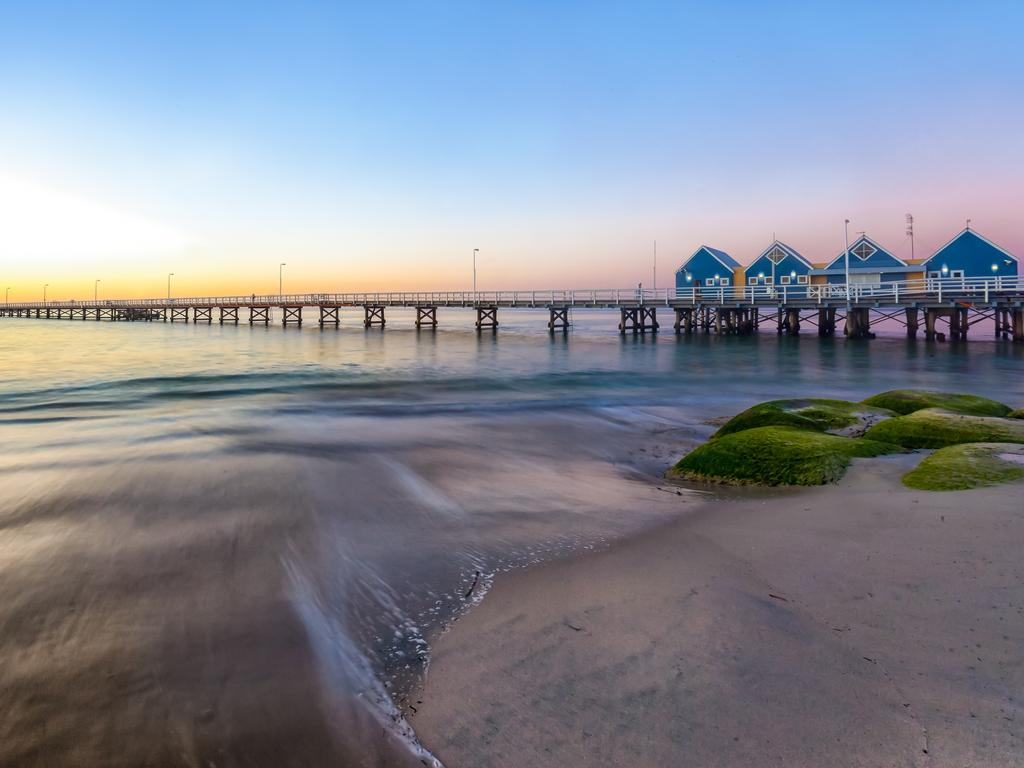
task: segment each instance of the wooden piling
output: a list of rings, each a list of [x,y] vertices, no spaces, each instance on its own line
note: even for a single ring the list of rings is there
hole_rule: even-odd
[[[417,329],[427,326],[432,329],[436,329],[438,324],[437,317],[437,306],[416,306],[416,318],[415,325]]]

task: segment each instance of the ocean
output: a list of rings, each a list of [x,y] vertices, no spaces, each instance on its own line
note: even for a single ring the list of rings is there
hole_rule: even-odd
[[[0,319],[0,766],[412,766],[434,764],[401,714],[416,706],[417,683],[428,668],[431,638],[482,597],[502,571],[595,548],[681,513],[681,499],[659,477],[687,448],[711,434],[714,421],[763,399],[810,396],[858,398],[899,386],[970,392],[1024,406],[1024,346],[992,341],[980,326],[967,344],[910,342],[895,334],[870,341],[778,337],[771,331],[756,337],[619,337],[611,312],[575,312],[572,333],[549,337],[546,312],[500,311],[498,333],[475,334],[470,312],[441,309],[438,331],[414,331],[411,313],[389,310],[387,329],[364,330],[355,310],[345,311],[341,328]],[[685,489],[684,502],[712,491]]]

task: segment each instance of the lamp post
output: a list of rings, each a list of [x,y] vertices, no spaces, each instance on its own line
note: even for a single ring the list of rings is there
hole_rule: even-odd
[[[279,263],[279,296],[283,294],[283,267],[286,266],[286,263]]]
[[[44,284],[43,295],[43,303],[45,304],[47,301],[47,292],[48,284]]]
[[[479,249],[474,247],[473,252],[473,291],[475,295],[477,288],[477,276],[476,259]]]
[[[848,227],[850,220],[846,218],[844,226],[845,242],[846,246],[844,256],[844,264],[846,291],[846,297],[847,311],[849,311],[850,305],[850,284],[849,261],[849,248]]]
[[[171,296],[171,277],[174,276],[174,273],[169,273],[167,277],[167,299],[170,300]]]
[[[9,295],[10,287],[6,287],[5,298],[5,304],[9,306]]]
[[[98,301],[98,285],[101,280],[97,278],[94,282],[94,302]]]

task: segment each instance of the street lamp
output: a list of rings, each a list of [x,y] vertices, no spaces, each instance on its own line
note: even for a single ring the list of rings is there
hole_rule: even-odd
[[[476,260],[477,254],[480,250],[477,248],[473,248],[473,292],[476,293],[477,287],[477,275]]]
[[[844,263],[846,290],[846,297],[847,311],[849,311],[850,305],[850,284],[849,261],[849,247],[848,226],[851,220],[845,219],[844,230],[846,247],[844,257]]]
[[[99,300],[98,299],[98,283],[102,281],[100,279],[96,279],[94,283],[94,302]]]
[[[9,306],[9,295],[10,287],[6,287],[5,298],[5,304]]]
[[[43,303],[45,304],[47,301],[47,292],[48,284],[44,284],[43,297]]]
[[[279,263],[279,296],[283,294],[283,267],[286,266],[286,263]]]
[[[167,280],[167,299],[170,300],[171,296],[171,278],[176,273],[168,273]]]

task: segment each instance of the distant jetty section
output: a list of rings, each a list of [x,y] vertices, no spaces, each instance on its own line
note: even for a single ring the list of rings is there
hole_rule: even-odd
[[[660,329],[659,314],[673,313],[676,334],[707,333],[741,335],[757,333],[763,325],[773,322],[778,335],[797,335],[812,327],[820,337],[835,336],[839,327],[848,338],[873,338],[872,324],[883,319],[901,324],[910,339],[922,331],[926,340],[966,340],[972,327],[987,324],[996,337],[1024,343],[1024,280],[1017,275],[989,277],[932,277],[875,282],[721,285],[698,285],[668,289],[596,289],[466,292],[323,293],[113,300],[20,302],[0,304],[0,317],[68,320],[270,324],[276,315],[284,325],[300,325],[312,315],[320,326],[341,326],[343,308],[359,308],[364,328],[385,328],[387,308],[414,308],[416,328],[437,329],[441,308],[466,308],[475,311],[477,332],[497,331],[500,311],[548,309],[550,333],[569,331],[574,309],[617,311],[620,315],[619,330],[622,334],[658,333]]]

